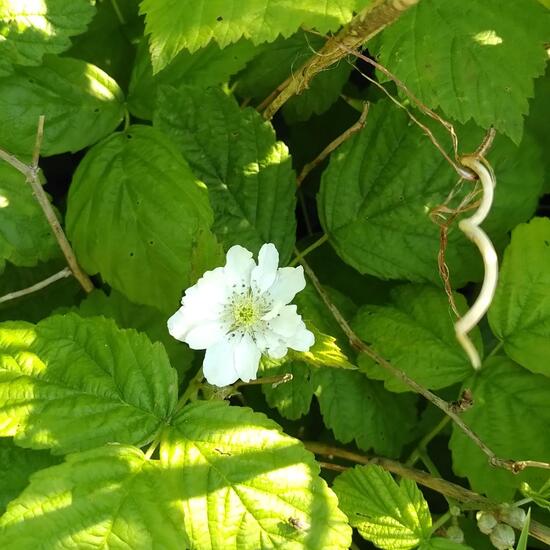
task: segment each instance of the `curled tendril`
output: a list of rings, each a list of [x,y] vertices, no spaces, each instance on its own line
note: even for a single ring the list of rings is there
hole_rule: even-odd
[[[496,181],[494,173],[489,163],[480,156],[465,156],[460,159],[462,164],[477,174],[483,190],[483,197],[477,210],[471,217],[463,219],[458,223],[459,227],[468,238],[476,244],[482,256],[484,264],[484,278],[480,293],[472,306],[455,324],[455,331],[457,339],[466,352],[474,368],[478,370],[481,366],[481,360],[478,352],[468,334],[477,324],[490,307],[496,289],[498,277],[498,257],[491,241],[484,231],[479,226],[484,221],[491,209]]]

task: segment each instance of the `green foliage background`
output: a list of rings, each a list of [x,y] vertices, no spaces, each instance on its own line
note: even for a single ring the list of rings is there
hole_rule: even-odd
[[[504,503],[529,503],[532,521],[550,525],[549,470],[528,467],[518,474],[491,466],[478,445],[411,388],[354,347],[311,283],[294,301],[317,341],[308,353],[292,352],[281,361],[262,360],[259,377],[293,376],[290,381],[219,389],[201,383],[197,374],[203,355],[170,338],[165,325],[184,291],[207,270],[224,263],[224,251],[238,243],[256,253],[264,242],[275,243],[285,266],[302,250],[333,303],[360,339],[411,378],[451,402],[470,391],[473,401],[460,416],[499,458],[550,462],[550,195],[549,165],[550,75],[546,67],[550,37],[549,2],[533,0],[421,0],[365,44],[362,52],[388,68],[421,102],[454,125],[462,154],[474,152],[491,126],[498,132],[488,157],[497,177],[494,205],[484,227],[499,252],[500,282],[486,320],[471,335],[484,364],[475,372],[455,338],[454,317],[437,268],[441,234],[431,214],[455,188],[454,207],[473,189],[470,181],[456,188],[457,175],[409,114],[421,119],[450,153],[450,138],[385,74],[350,54],[318,75],[269,122],[260,113],[277,87],[300,76],[298,69],[362,11],[392,0],[26,0],[0,0],[0,149],[26,163],[31,161],[39,115],[45,115],[40,177],[79,262],[97,287],[87,296],[72,277],[15,300],[0,300],[0,547],[13,550],[68,548],[153,549],[385,549],[482,550],[493,546],[475,525],[475,510],[491,508],[500,522],[508,522]],[[24,175],[0,159],[0,297],[40,282],[65,266],[61,251]],[[457,308],[464,313],[477,294],[483,274],[482,259],[454,222],[449,229],[446,256]],[[365,126],[350,135],[302,181],[301,170],[358,120],[367,100],[370,104]],[[517,549],[548,547],[528,536],[527,522]],[[438,480],[434,491],[424,491],[422,475]],[[451,483],[478,492],[449,495]],[[384,457],[365,465],[364,456]]]

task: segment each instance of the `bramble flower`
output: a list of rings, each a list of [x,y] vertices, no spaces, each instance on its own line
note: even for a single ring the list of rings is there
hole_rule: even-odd
[[[175,338],[186,343],[193,349],[206,349],[203,366],[204,376],[209,383],[221,387],[231,384],[240,379],[246,382],[256,378],[261,355],[265,354],[274,359],[285,357],[289,348],[298,351],[308,351],[314,342],[314,336],[306,327],[294,304],[288,305],[297,293],[305,288],[305,280],[302,266],[278,268],[279,256],[274,244],[264,244],[259,252],[257,265],[251,252],[239,245],[231,247],[227,253],[225,266],[206,272],[198,282],[187,290],[182,300],[182,306],[168,321],[169,332]]]

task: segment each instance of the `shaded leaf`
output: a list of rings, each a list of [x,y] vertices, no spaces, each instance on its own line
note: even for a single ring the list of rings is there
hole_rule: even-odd
[[[0,145],[14,154],[30,156],[34,147],[39,116],[45,114],[45,131],[40,154],[45,156],[78,151],[98,141],[113,131],[123,119],[123,96],[116,82],[97,67],[75,59],[46,56],[39,67],[16,67],[11,75],[0,79]]]
[[[443,290],[428,285],[403,285],[390,290],[391,304],[384,306],[365,306],[361,308],[353,323],[354,329],[359,336],[381,355],[422,385],[432,389],[439,389],[461,381],[473,373],[472,367],[468,358],[456,338],[453,324],[455,319],[450,309],[447,296]],[[384,381],[386,388],[392,391],[411,391],[409,387],[364,354],[359,355],[359,366],[368,373],[369,377]],[[480,334],[477,328],[470,333],[479,352],[483,354]],[[465,312],[468,307],[463,296],[455,293],[455,301],[460,311]]]
[[[546,57],[543,45],[548,39],[549,14],[534,0],[503,3],[499,0],[447,0],[443,3],[436,0],[423,1],[412,8],[384,31],[381,38],[380,62],[400,78],[420,99],[432,108],[440,107],[446,115],[463,123],[472,118],[485,129],[492,126],[511,137],[518,144],[521,140],[523,129],[523,117],[528,111],[528,100],[533,94],[533,80],[544,72]]]
[[[110,285],[127,296],[131,301],[156,307],[168,313],[176,309],[183,290],[192,284],[197,260],[204,264],[201,248],[209,249],[207,241],[213,241],[209,228],[213,218],[205,188],[194,176],[186,163],[169,139],[156,129],[144,126],[132,126],[125,132],[114,134],[89,151],[77,169],[69,192],[67,214],[67,230],[81,265],[91,274],[99,272]],[[205,270],[198,268],[200,275]]]
[[[161,87],[158,98],[158,107],[154,117],[154,124],[172,138],[196,175],[207,184],[215,218],[213,229],[226,249],[235,244],[239,244],[256,253],[264,242],[271,242],[276,245],[283,265],[289,260],[295,241],[295,178],[287,148],[282,142],[277,141],[273,128],[252,108],[239,109],[235,100],[217,89],[204,89],[185,86],[177,90],[170,87]]]
[[[496,336],[503,342],[506,353],[513,359],[533,372],[550,376],[550,364],[548,359],[550,355],[550,220],[546,218],[534,218],[527,224],[518,225],[513,231],[511,243],[505,252],[500,272],[497,290],[488,314],[491,327]]]
[[[550,397],[550,381],[546,377],[528,372],[505,357],[492,357],[487,360],[478,375],[465,383],[465,387],[471,388],[475,405],[461,415],[469,427],[501,458],[520,460],[525,459],[550,461],[550,439],[542,437],[550,420],[550,411],[548,404]],[[457,475],[467,477],[474,491],[481,492],[498,501],[510,501],[522,482],[541,484],[548,478],[544,470],[527,469],[517,475],[500,468],[491,467],[485,454],[454,425],[450,443],[453,459],[453,468]]]

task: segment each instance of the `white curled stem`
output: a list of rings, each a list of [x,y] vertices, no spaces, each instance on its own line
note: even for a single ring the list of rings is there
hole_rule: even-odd
[[[498,277],[498,257],[491,241],[485,232],[479,227],[491,210],[496,180],[493,170],[486,160],[477,156],[465,156],[460,159],[462,164],[477,174],[482,187],[483,194],[481,202],[475,213],[470,217],[461,220],[458,225],[463,232],[478,248],[482,256],[484,264],[484,277],[480,293],[471,308],[455,324],[455,331],[457,339],[466,352],[474,368],[478,370],[481,366],[481,360],[478,352],[468,334],[478,323],[488,310],[495,293]]]

